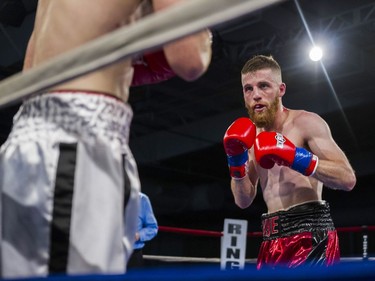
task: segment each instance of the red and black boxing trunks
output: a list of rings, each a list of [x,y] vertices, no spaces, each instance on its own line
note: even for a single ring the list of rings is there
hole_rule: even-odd
[[[263,239],[257,261],[257,268],[282,267],[293,268],[302,265],[314,266],[315,265],[328,266],[338,262],[340,258],[339,243],[338,236],[331,218],[329,204],[324,201],[314,201],[295,206],[288,209],[269,214],[262,214],[262,223]]]

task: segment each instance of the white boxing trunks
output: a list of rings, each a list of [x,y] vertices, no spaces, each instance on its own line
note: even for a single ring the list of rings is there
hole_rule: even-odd
[[[105,94],[80,91],[58,91],[37,96],[25,101],[14,118],[12,131],[0,151],[1,225],[1,274],[3,278],[31,276],[45,276],[56,273],[76,274],[99,273],[124,273],[126,264],[132,250],[135,236],[140,184],[136,165],[128,144],[129,129],[132,116],[132,109],[125,103]]]

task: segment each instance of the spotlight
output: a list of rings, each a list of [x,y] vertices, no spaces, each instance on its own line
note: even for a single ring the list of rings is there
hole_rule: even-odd
[[[317,61],[321,60],[321,59],[323,55],[322,49],[320,47],[314,46],[310,51],[309,56],[312,61]]]

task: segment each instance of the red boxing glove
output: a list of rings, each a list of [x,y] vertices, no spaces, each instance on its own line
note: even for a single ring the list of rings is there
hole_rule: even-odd
[[[269,169],[273,167],[276,162],[279,165],[287,166],[307,176],[314,174],[318,163],[318,157],[307,150],[303,148],[297,147],[289,140],[280,133],[272,132],[261,132],[256,138],[254,146],[254,151],[256,160],[262,168]]]
[[[163,49],[152,53],[144,54],[142,58],[133,62],[132,67],[133,65],[134,71],[133,78],[131,86],[138,86],[148,84],[152,84],[164,81],[176,76],[176,75],[169,65],[165,56]]]
[[[236,179],[240,179],[246,176],[246,164],[248,160],[248,151],[252,146],[254,142],[256,134],[256,127],[253,123],[249,118],[241,117],[243,118],[239,118],[232,123],[227,130],[224,136],[223,142],[225,151],[227,155],[229,168],[231,177]]]

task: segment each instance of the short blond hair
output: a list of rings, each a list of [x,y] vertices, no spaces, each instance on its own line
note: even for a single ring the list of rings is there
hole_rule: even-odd
[[[257,71],[263,69],[268,69],[268,68],[274,71],[278,74],[280,75],[280,80],[281,78],[281,68],[277,61],[272,57],[272,55],[268,56],[262,55],[256,55],[245,63],[241,71],[241,74],[244,74]]]

